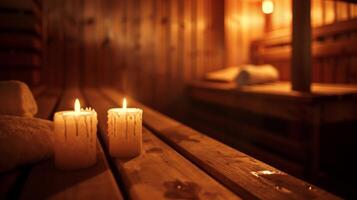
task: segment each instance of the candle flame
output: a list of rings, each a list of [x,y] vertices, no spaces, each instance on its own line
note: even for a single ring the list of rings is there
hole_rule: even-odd
[[[75,112],[80,112],[80,102],[77,97],[75,101],[74,108]]]
[[[126,98],[123,99],[123,103],[122,106],[123,104],[123,109],[126,109],[127,107],[127,103]]]

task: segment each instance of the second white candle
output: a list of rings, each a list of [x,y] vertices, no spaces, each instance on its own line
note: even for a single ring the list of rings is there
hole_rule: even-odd
[[[124,98],[123,104],[123,108],[113,108],[108,111],[108,128],[109,146],[109,150],[110,154],[114,157],[124,158],[133,157],[140,155],[142,147],[142,110],[135,108],[126,108],[126,101]]]

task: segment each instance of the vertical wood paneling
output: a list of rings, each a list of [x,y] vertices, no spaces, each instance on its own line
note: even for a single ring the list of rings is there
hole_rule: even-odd
[[[44,70],[44,76],[52,85],[74,84],[74,80],[88,86],[110,85],[123,90],[128,95],[136,98],[160,110],[167,110],[184,101],[183,97],[185,85],[189,80],[202,78],[206,72],[228,66],[249,63],[249,50],[251,41],[264,36],[264,16],[261,11],[260,2],[235,0],[135,0],[93,0],[67,1],[50,0],[44,2],[45,14],[44,18],[47,35],[47,49],[46,66]],[[357,5],[338,2],[319,0],[313,0],[312,9],[312,21],[314,26],[331,23],[357,17]],[[354,73],[355,59],[333,63],[321,59],[319,67],[314,68],[314,73],[321,72],[314,79],[334,80],[342,83],[343,74]],[[272,16],[272,30],[289,27],[291,22],[291,1],[285,0],[275,0],[275,10]],[[290,72],[289,63],[281,63],[282,79],[288,81]],[[337,75],[322,74],[331,69]]]
[[[62,18],[63,14],[63,4],[58,0],[50,0],[46,5],[46,15],[45,19],[46,19],[47,36],[46,47],[47,54],[47,58],[45,58],[46,62],[44,67],[50,70],[44,70],[45,74],[43,74],[44,79],[51,85],[57,85],[62,86],[64,82],[64,39],[63,22]]]
[[[192,30],[193,25],[191,21],[192,15],[192,1],[194,0],[184,0],[184,48],[183,46],[184,52],[183,62],[184,80],[186,81],[190,80],[192,77],[192,72],[193,70],[191,58],[192,52],[192,47],[193,45],[191,41],[192,41]]]
[[[109,85],[112,79],[111,72],[113,71],[112,66],[114,65],[113,60],[113,33],[113,20],[112,16],[111,7],[116,0],[107,0],[105,1],[101,1],[101,13],[99,17],[100,19],[99,27],[100,32],[99,47],[99,56],[98,71],[101,71],[99,81],[99,85]]]
[[[205,8],[206,3],[207,5],[207,0],[197,0],[195,6],[195,11],[196,9],[195,16],[196,16],[195,21],[195,41],[196,45],[195,50],[195,72],[195,79],[201,79],[203,75],[204,71],[205,64],[204,60],[205,58],[204,54],[205,42],[207,35],[205,25],[206,27]]]
[[[111,54],[112,58],[111,59],[112,62],[110,66],[110,71],[106,73],[110,79],[108,83],[109,85],[118,89],[122,89],[120,84],[119,84],[117,80],[121,80],[122,74],[121,65],[122,67],[121,61],[122,63],[121,55],[120,50],[121,52],[121,46],[123,41],[122,39],[122,35],[118,34],[121,32],[122,28],[122,17],[123,13],[122,11],[123,1],[111,0],[111,4],[108,4],[107,10],[111,15],[111,30],[110,34],[111,38],[110,42]]]
[[[150,0],[146,1],[141,1],[141,26],[140,30],[141,36],[141,57],[144,58],[140,60],[142,70],[139,78],[142,82],[141,89],[141,99],[151,105],[152,103],[152,99],[150,95],[153,90],[153,78],[152,80],[153,75],[152,71],[154,62],[154,56],[153,52],[154,46],[154,37],[155,23],[154,25],[155,14],[153,4],[154,6],[154,0]]]
[[[97,12],[102,12],[98,8],[99,0],[87,0],[83,2],[83,15],[81,20],[80,18],[80,22],[83,27],[83,33],[82,38],[83,36],[82,51],[83,61],[80,67],[82,84],[88,86],[93,86],[97,85],[98,79],[98,67],[97,69],[98,61],[98,36],[97,24],[100,22],[97,16]]]
[[[342,56],[335,57],[323,58],[318,61],[314,58],[313,65],[313,80],[319,82],[334,82],[345,83],[352,79],[353,74],[348,71],[353,71],[357,63],[350,58],[350,55],[340,55]],[[328,25],[337,22],[348,20],[356,17],[356,5],[354,4],[340,1],[320,0],[312,0],[312,8],[311,13],[312,21],[312,25],[316,27],[317,26]],[[275,9],[272,15],[273,24],[272,29],[272,33],[279,33],[280,30],[285,29],[289,29],[291,21],[289,17],[291,10],[288,0],[275,0]],[[278,68],[281,73],[281,80],[290,80],[290,75],[286,75],[290,73],[290,62],[274,61],[273,64]],[[336,40],[340,40],[349,37],[356,37],[351,35],[346,34],[336,36],[323,38],[322,42],[333,42]],[[252,8],[248,9],[252,12]],[[252,41],[252,38],[247,40]],[[228,56],[231,53],[227,52]],[[243,45],[240,45],[243,49]],[[227,0],[230,1],[234,0]]]
[[[311,14],[312,20],[311,18],[312,26],[319,26],[323,24],[323,12],[324,0],[312,0],[311,3]]]
[[[80,80],[79,79],[79,70],[78,66],[80,65],[80,55],[79,57],[80,49],[80,41],[81,37],[80,26],[77,25],[77,21],[80,17],[81,12],[81,5],[79,0],[74,2],[66,0],[63,3],[64,8],[63,13],[63,19],[64,49],[63,65],[64,69],[64,77],[65,85],[70,86],[78,85]]]

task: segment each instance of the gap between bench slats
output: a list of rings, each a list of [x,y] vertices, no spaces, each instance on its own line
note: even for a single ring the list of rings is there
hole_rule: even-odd
[[[122,176],[131,199],[157,199],[172,198],[195,199],[241,199],[228,189],[223,186],[171,148],[163,142],[147,129],[143,126],[143,151],[141,155],[132,159],[113,159],[118,170]],[[91,106],[95,107],[98,114],[99,124],[99,128],[102,135],[106,138],[107,116],[107,110],[116,105],[103,97],[97,89],[85,89],[84,93]]]
[[[142,108],[144,111],[143,119],[145,124],[153,130],[161,138],[182,154],[239,195],[247,198],[270,199],[337,199],[339,198],[323,190],[284,173],[274,175],[258,177],[252,174],[258,171],[267,170],[273,172],[278,172],[278,170],[266,164],[221,143],[196,131],[145,106],[129,98],[129,106]],[[121,94],[110,88],[104,88],[100,91],[114,102],[113,103],[118,104],[123,97]]]
[[[55,169],[53,162],[53,160],[44,161],[34,166],[31,170],[20,197],[23,199],[102,199],[123,199],[112,174],[105,159],[103,152],[99,143],[98,142],[97,149],[98,147],[97,158],[98,160],[96,165],[89,168],[76,171],[63,171]],[[65,90],[61,96],[61,99],[56,110],[73,110],[74,98],[79,98],[83,104],[84,102],[79,90],[74,88]],[[39,103],[39,107],[42,107],[47,104]]]

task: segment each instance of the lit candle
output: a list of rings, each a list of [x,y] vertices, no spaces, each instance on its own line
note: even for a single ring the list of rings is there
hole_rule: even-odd
[[[123,108],[113,108],[108,110],[108,129],[109,145],[109,149],[111,156],[115,157],[124,158],[134,157],[140,155],[142,147],[142,115],[143,111],[141,109],[133,108],[127,108],[126,100],[124,97],[123,104]]]
[[[75,101],[74,111],[66,111],[56,112],[54,118],[55,127],[54,125],[55,140],[54,143],[55,160],[55,164],[58,169],[78,169],[88,167],[96,163],[96,143],[97,121],[97,113],[90,108],[82,109],[80,107],[80,103],[77,98]]]

